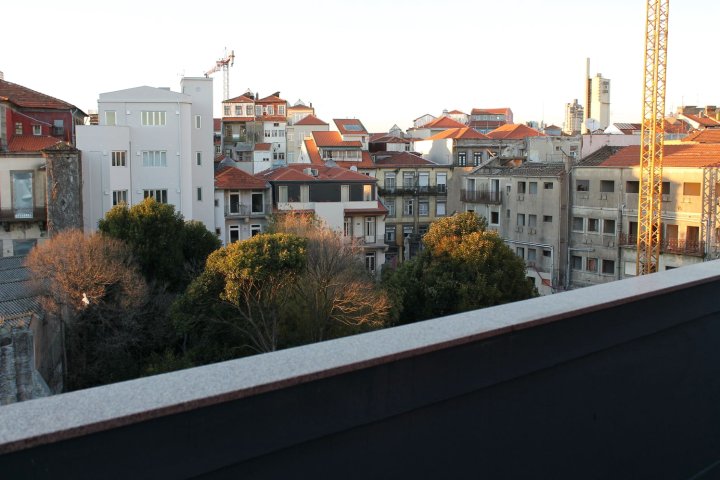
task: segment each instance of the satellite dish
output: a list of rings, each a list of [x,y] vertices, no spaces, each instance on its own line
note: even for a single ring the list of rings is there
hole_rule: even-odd
[[[586,128],[589,132],[593,132],[597,130],[599,127],[599,121],[596,120],[592,118],[587,118],[584,123]]]
[[[356,172],[357,172],[358,169],[357,168],[355,165],[351,165],[353,166],[350,166],[350,170]]]

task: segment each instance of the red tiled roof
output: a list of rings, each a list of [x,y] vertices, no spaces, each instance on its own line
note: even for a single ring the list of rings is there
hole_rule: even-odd
[[[220,169],[215,174],[215,188],[218,189],[246,190],[259,189],[265,189],[269,187],[266,181],[250,174],[238,168],[229,166]]]
[[[442,128],[446,129],[451,128],[464,128],[465,125],[452,119],[448,117],[443,116],[432,121],[420,127],[424,129],[428,128],[433,129]]]
[[[283,99],[275,95],[271,95],[269,96],[264,98],[256,101],[255,103],[257,104],[284,103],[288,103]]]
[[[720,143],[720,129],[704,129],[692,133],[683,139],[683,141],[688,142],[694,142],[706,144],[713,144]]]
[[[361,162],[353,161],[334,161],[339,167],[349,168],[353,166],[357,168],[374,168],[374,164],[368,151],[361,151]]]
[[[435,166],[436,164],[417,155],[407,152],[401,152],[393,154],[388,154],[376,155],[375,164],[376,166],[389,167],[414,166],[424,165]]]
[[[528,137],[541,136],[547,136],[542,133],[534,129],[522,124],[505,124],[488,133],[487,136],[492,139],[523,139]]]
[[[377,133],[375,134],[371,134],[370,139],[370,143],[397,143],[408,144],[412,142],[408,139],[390,135],[387,133]]]
[[[254,147],[254,150],[257,151],[269,151],[271,147],[271,144],[269,143],[256,143]]]
[[[324,165],[321,157],[317,146],[315,142],[312,138],[308,138],[304,140],[304,141],[308,154],[310,158],[310,162],[315,165]]]
[[[313,131],[312,134],[316,144],[319,147],[355,147],[359,148],[363,145],[358,141],[343,141],[339,132],[331,131]]]
[[[14,135],[8,143],[8,151],[13,152],[38,152],[60,142],[58,138],[47,136],[21,135]]]
[[[693,128],[685,121],[680,119],[666,118],[664,121],[664,127],[665,133],[674,133],[678,134],[689,133]]]
[[[684,116],[689,119],[696,122],[701,125],[707,127],[711,127],[720,126],[720,122],[712,118],[708,117],[690,114],[685,114]]]
[[[37,92],[26,87],[3,80],[0,80],[0,100],[8,101],[20,107],[31,108],[57,109],[62,110],[76,109],[76,107],[66,102],[42,93]]]
[[[342,135],[368,135],[367,131],[361,122],[357,119],[333,119],[334,123]],[[348,129],[347,126],[349,126],[352,125],[359,127],[359,129],[357,130]]]
[[[301,125],[299,126],[308,125],[328,125],[328,124],[312,114],[305,117],[299,121],[294,124],[297,125]]]
[[[387,208],[380,202],[378,200],[376,208],[345,208],[343,213],[352,215],[353,214],[357,215],[372,214],[387,214],[388,212]]]
[[[329,167],[324,165],[290,164],[290,165],[270,170],[256,174],[256,177],[265,179],[269,181],[300,181],[304,182],[311,181],[346,181],[351,182],[374,183],[377,181],[375,178],[340,167]],[[310,168],[317,170],[318,175],[316,176],[304,172]]]
[[[493,108],[489,109],[477,108],[473,108],[471,112],[472,115],[481,115],[486,114],[501,115],[505,115],[509,112],[510,108]]]
[[[250,98],[245,95],[240,95],[242,96],[235,97],[231,99],[225,100],[224,99],[222,103],[253,103],[254,99]]]
[[[478,132],[470,127],[464,127],[462,128],[454,128],[443,131],[436,134],[426,139],[427,140],[454,139],[491,139],[488,136]]]
[[[688,144],[670,145],[665,145],[663,155],[663,167],[702,167],[720,164],[720,145],[716,144],[704,144],[686,143]],[[640,162],[640,146],[635,145],[623,148],[600,164],[600,166],[613,167],[626,167],[639,166]]]
[[[225,122],[251,122],[255,120],[255,117],[222,117],[222,121]]]
[[[260,121],[271,122],[287,122],[287,117],[280,115],[264,115],[262,116],[258,116],[257,115],[256,120]]]

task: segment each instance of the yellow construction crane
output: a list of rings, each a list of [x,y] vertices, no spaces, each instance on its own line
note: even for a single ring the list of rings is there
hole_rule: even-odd
[[[215,66],[204,74],[206,78],[215,73],[221,70],[223,71],[223,100],[229,100],[229,67],[234,66],[234,50],[228,56],[227,51],[224,58],[217,60]]]
[[[637,263],[637,275],[652,273],[658,270],[661,242],[662,169],[664,141],[664,127],[669,0],[647,0],[643,109],[643,117],[641,134],[640,185],[638,214]]]

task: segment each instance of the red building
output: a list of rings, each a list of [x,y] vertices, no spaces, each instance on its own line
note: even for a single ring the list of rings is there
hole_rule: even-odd
[[[87,115],[82,111],[73,105],[45,94],[40,93],[20,85],[0,79],[0,151],[13,151],[16,145],[32,143],[40,143],[47,144],[51,138],[64,141],[72,145],[75,145],[75,125],[81,125]],[[41,137],[49,140],[44,142],[37,142]]]

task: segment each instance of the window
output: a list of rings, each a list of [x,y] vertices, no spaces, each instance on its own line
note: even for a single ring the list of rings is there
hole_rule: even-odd
[[[267,107],[267,114],[270,115],[274,115],[274,106],[270,105],[268,106]]]
[[[111,151],[111,165],[114,167],[126,167],[126,151]]]
[[[239,226],[235,225],[233,225],[229,227],[229,242],[232,243],[238,241],[240,238],[239,230]]]
[[[347,237],[351,237],[352,235],[352,218],[350,217],[345,217],[344,220],[344,236]]]
[[[525,194],[526,192],[526,182],[522,181],[518,181],[517,184],[517,193],[520,194]]]
[[[385,176],[384,181],[385,189],[392,193],[393,192],[395,191],[396,183],[396,177],[395,173],[386,173]]]
[[[599,219],[595,218],[588,218],[587,231],[590,232],[599,232]]]
[[[525,214],[519,213],[517,215],[517,223],[515,223],[519,226],[524,226],[525,224]]]
[[[279,105],[278,108],[278,114],[281,115],[285,115],[285,106],[283,105]]]
[[[418,226],[418,233],[421,237],[428,233],[429,228],[429,225],[427,224],[421,224],[419,225]]]
[[[282,185],[278,187],[278,200],[276,201],[283,203],[288,202],[288,188],[286,185]]]
[[[404,200],[403,213],[404,216],[412,216],[414,213],[414,200],[411,198],[405,198]]]
[[[530,262],[535,262],[537,257],[537,250],[534,248],[528,248],[527,255],[527,260]]]
[[[589,190],[589,180],[576,180],[576,191],[581,192],[588,192]]]
[[[615,234],[615,220],[605,219],[603,222],[603,233],[606,234]]]
[[[121,204],[128,204],[128,190],[116,190],[112,192],[112,205],[115,206]]]
[[[598,259],[596,258],[587,258],[586,261],[586,270],[590,272],[596,273],[597,272],[598,264]]]
[[[420,172],[418,175],[418,183],[419,191],[422,192],[427,192],[429,189],[429,172]]]
[[[240,214],[240,192],[229,192],[229,214]]]
[[[418,212],[419,216],[428,216],[429,214],[429,200],[427,199],[419,199],[418,204]]]
[[[141,124],[144,126],[162,126],[166,125],[166,111],[142,111],[141,116]]]
[[[415,185],[415,178],[413,173],[411,172],[404,172],[403,175],[403,187],[409,189],[413,188]]]
[[[458,152],[458,165],[461,166],[466,166],[467,164],[467,153],[465,152]]]
[[[196,129],[200,129],[201,127],[201,115],[195,115],[195,127]]]
[[[375,272],[375,254],[374,252],[370,252],[365,254],[365,266],[368,271],[368,272],[373,273]]]
[[[537,215],[533,214],[529,214],[528,217],[528,226],[531,227],[536,227],[537,225]]]
[[[600,192],[603,193],[612,193],[616,190],[615,189],[614,181],[610,180],[601,180],[600,185]]]
[[[438,193],[446,193],[447,191],[447,174],[445,173],[437,173],[436,175],[436,179],[437,189]]]
[[[495,212],[491,212],[490,217],[490,223],[495,225],[498,224],[499,224],[499,212],[493,211]]]
[[[253,109],[252,105],[247,105],[246,108],[246,116],[252,116],[253,114]]]
[[[142,154],[144,167],[166,167],[167,163],[166,152],[164,151],[143,151]]]
[[[549,215],[544,215],[543,218],[543,222],[548,223],[552,223],[553,219],[553,217]]]
[[[201,166],[202,164],[202,152],[198,151],[197,153],[196,151],[196,165]]]
[[[525,252],[524,247],[517,247],[516,250],[516,255],[521,258],[524,259],[525,257]]]
[[[553,182],[544,182],[544,189],[549,190],[553,189],[554,187],[554,186]]]
[[[23,133],[23,126],[21,122],[16,122],[15,125],[15,135],[22,135]]]
[[[240,105],[235,105],[235,116],[242,116],[242,106]]]
[[[551,250],[543,250],[543,257],[550,258],[552,257],[552,253]]]
[[[375,239],[374,240],[376,229],[376,221],[375,217],[365,217],[365,231],[366,241],[374,243]]]
[[[231,107],[228,105],[224,105],[223,109],[224,113],[225,116],[229,116],[231,111]]]
[[[30,250],[36,245],[37,241],[36,239],[32,239],[28,240],[12,240],[13,246],[13,254],[18,256],[25,255],[29,254]]]
[[[251,195],[251,213],[264,213],[264,195],[262,191],[253,191]]]
[[[436,200],[436,216],[445,216],[446,214],[446,201],[444,200]]]
[[[363,201],[372,201],[373,199],[373,186],[369,184],[365,184],[364,186],[363,184]]]
[[[574,270],[581,270],[582,268],[582,257],[580,256],[572,255],[571,258],[571,268]]]
[[[110,126],[115,126],[117,123],[116,116],[116,112],[114,111],[105,111],[105,125]]]
[[[626,184],[626,190],[625,188],[626,193],[635,193],[633,194],[639,193],[639,181],[627,181]]]
[[[482,153],[480,152],[474,152],[473,155],[473,166],[479,166],[482,161]]]
[[[406,238],[414,234],[414,229],[412,225],[404,225],[403,228],[403,237]]]
[[[573,217],[572,222],[572,230],[581,232],[584,231],[584,221],[583,217]]]
[[[685,182],[683,184],[683,195],[688,196],[700,196],[701,188],[701,183]]]
[[[529,194],[534,195],[538,194],[537,193],[537,182],[529,182]]]
[[[15,218],[33,218],[33,208],[34,204],[33,187],[33,172],[11,172],[12,184],[12,202]]]
[[[155,199],[159,203],[168,203],[167,196],[167,189],[155,189],[153,190],[144,190],[143,194],[143,198],[147,198],[150,197]]]
[[[202,187],[197,187],[197,201],[202,201]]]
[[[605,274],[614,274],[615,272],[615,262],[612,260],[602,260],[602,273]]]
[[[257,224],[252,224],[250,228],[251,233],[251,237],[253,237],[262,233],[262,229],[261,225]]]
[[[396,208],[396,202],[395,198],[390,198],[385,200],[385,203],[387,210],[388,208],[388,212],[387,216],[390,217],[395,217],[396,211],[395,206]]]
[[[258,105],[256,105],[255,108],[255,116],[261,116],[262,114],[262,106]]]
[[[386,226],[385,231],[385,239],[387,243],[395,243],[396,237],[396,226],[392,225],[393,226]]]
[[[33,135],[38,136],[39,136],[42,134],[42,130],[41,125],[34,125],[32,126],[33,130]]]

